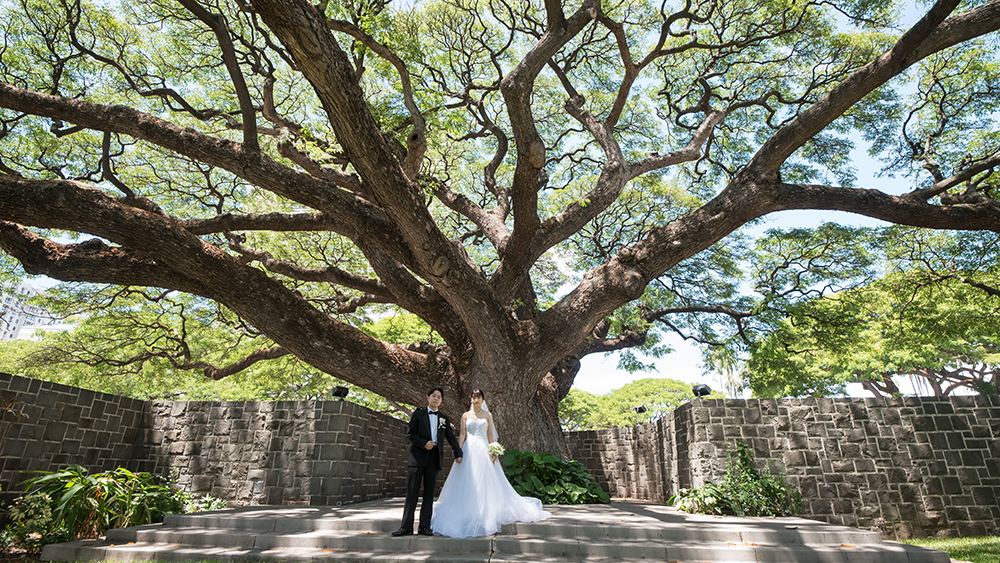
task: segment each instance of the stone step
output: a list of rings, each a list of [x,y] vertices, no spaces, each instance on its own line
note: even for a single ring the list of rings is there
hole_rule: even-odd
[[[540,522],[536,523],[517,523],[504,526],[502,531],[503,535],[520,535],[588,539],[622,539],[679,542],[715,542],[796,545],[815,544],[838,545],[842,544],[863,545],[881,544],[883,540],[878,532],[839,527],[832,527],[828,530],[800,530],[798,526],[788,525],[777,527],[772,523],[768,526],[736,525],[701,525],[685,527],[672,526],[660,527],[629,525],[565,524]]]
[[[331,530],[313,530],[295,533],[168,527],[156,525],[110,530],[105,541],[116,544],[135,543],[180,544],[194,546],[222,546],[241,549],[302,548],[331,549],[354,549],[377,550],[388,541],[404,550],[421,548],[439,551],[469,550],[462,543],[487,542],[487,538],[456,539],[452,538],[416,536],[393,538],[386,532]],[[557,526],[547,530],[544,525],[528,526],[521,525],[513,530],[505,529],[496,539],[499,543],[510,540],[530,542],[537,537],[554,546],[581,543],[594,549],[604,544],[617,545],[616,540],[626,540],[636,545],[644,543],[658,544],[671,543],[703,544],[717,546],[747,546],[830,545],[877,546],[882,544],[881,538],[872,542],[870,536],[859,534],[857,543],[850,544],[842,535],[813,533],[814,538],[831,539],[842,542],[807,542],[803,537],[758,534],[767,540],[758,540],[722,537],[697,529],[687,530],[664,530],[645,528],[611,528],[614,534],[608,534],[609,529],[596,526]]]
[[[492,563],[591,562],[596,563],[639,560],[687,563],[846,563],[949,563],[948,554],[890,542],[881,547],[775,546],[744,546],[725,548],[707,545],[683,544],[668,544],[655,547],[631,542],[601,545],[598,549],[580,549],[582,544],[519,540],[482,549],[481,542],[473,542],[481,548],[461,551],[443,551],[432,548],[412,549],[410,545],[389,551],[384,549],[319,549],[313,548],[243,549],[166,544],[147,544],[141,543],[114,545],[92,540],[47,546],[45,560],[68,561],[174,561],[263,562],[278,561],[347,562],[434,561],[444,563],[488,562]]]
[[[202,530],[194,528],[159,528],[149,527],[141,530],[123,529],[109,531],[105,540],[107,544],[181,545],[195,547],[222,547],[234,549],[249,549],[262,550],[281,549],[354,550],[375,551],[390,548],[405,552],[414,551],[461,552],[481,551],[488,554],[493,537],[469,538],[448,538],[440,536],[431,537],[416,535],[401,537],[393,537],[386,533],[370,533],[348,534],[327,530],[322,530],[291,534],[271,532],[228,532],[224,530]]]
[[[649,503],[616,502],[609,505],[547,507],[553,517],[543,522],[507,524],[498,536],[466,539],[421,536],[393,537],[388,533],[397,527],[402,507],[398,499],[341,507],[255,507],[168,517],[164,523],[108,531],[106,538],[46,546],[41,559],[48,561],[257,561],[373,562],[418,561],[515,563],[534,562],[606,562],[636,560],[702,563],[951,563],[947,553],[883,541],[877,533],[797,518],[745,518],[696,516]]]
[[[928,550],[911,549],[908,545],[888,542],[878,545],[785,545],[741,543],[737,544],[656,542],[634,542],[553,541],[547,538],[497,538],[494,555],[501,558],[513,555],[554,557],[585,561],[612,559],[693,562],[792,563],[925,563],[950,563],[947,553]]]
[[[430,561],[442,563],[484,563],[490,561],[489,554],[445,554],[429,551],[419,551],[404,553],[384,550],[375,552],[334,550],[299,549],[279,550],[245,550],[214,548],[207,549],[176,545],[168,546],[161,544],[133,544],[117,546],[112,549],[99,546],[75,546],[76,541],[58,545],[58,549],[51,549],[46,545],[46,552],[52,554],[54,561],[104,561],[124,563],[146,561],[169,562],[184,562],[207,561],[226,563],[314,562],[319,563],[397,563],[423,561]]]
[[[883,540],[878,532],[826,524],[798,518],[725,518],[684,514],[668,507],[653,507],[653,517],[637,518],[633,512],[605,509],[600,520],[595,522],[592,514],[577,515],[578,507],[560,507],[553,518],[542,522],[509,524],[502,528],[504,535],[542,535],[548,537],[630,539],[676,541],[709,541],[788,544],[878,544]],[[389,533],[397,528],[399,512],[391,510],[378,514],[363,511],[325,507],[279,507],[261,506],[228,511],[166,516],[164,527],[214,529],[237,531],[299,533],[322,530],[332,530],[346,532]]]

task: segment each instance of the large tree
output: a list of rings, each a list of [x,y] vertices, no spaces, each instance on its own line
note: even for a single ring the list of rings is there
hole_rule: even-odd
[[[894,35],[892,6],[885,2],[750,0],[692,2],[449,0],[410,3],[286,0],[84,2],[80,0],[5,0],[0,58],[0,247],[30,272],[61,280],[181,291],[216,303],[273,345],[252,353],[242,364],[293,354],[306,363],[399,402],[419,404],[429,386],[446,388],[446,409],[463,408],[470,388],[484,388],[507,442],[522,449],[565,452],[557,412],[585,354],[648,345],[651,324],[693,311],[739,316],[711,300],[733,289],[708,290],[734,264],[719,242],[756,218],[788,209],[834,209],[927,228],[1000,230],[994,168],[1000,161],[995,133],[963,139],[956,131],[989,121],[998,93],[988,87],[966,103],[938,105],[940,128],[915,131],[893,89],[907,72],[955,93],[977,70],[995,57],[1000,2],[937,1],[908,30]],[[904,142],[931,175],[903,196],[853,187],[848,154],[852,129]],[[389,344],[356,328],[359,310],[406,309],[430,326],[443,343]],[[556,292],[557,271],[574,271],[572,290]]]
[[[732,352],[750,351],[744,376],[756,396],[826,395],[843,391],[846,383],[856,382],[877,396],[899,393],[898,377],[910,377],[922,392],[942,397],[958,390],[996,394],[1000,376],[1000,240],[995,233],[929,231],[895,226],[878,229],[850,229],[828,224],[818,229],[770,232],[758,242],[757,288],[763,295],[752,322],[757,339],[744,347],[740,341],[731,343]]]

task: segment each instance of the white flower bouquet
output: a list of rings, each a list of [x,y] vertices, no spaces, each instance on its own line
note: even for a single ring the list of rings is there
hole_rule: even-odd
[[[493,442],[488,445],[488,451],[490,455],[495,457],[499,457],[503,455],[505,451],[504,447],[498,442]]]

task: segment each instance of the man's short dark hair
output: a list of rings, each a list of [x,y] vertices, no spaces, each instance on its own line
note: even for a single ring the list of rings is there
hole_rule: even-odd
[[[427,396],[431,395],[436,391],[440,393],[443,399],[444,394],[443,389],[439,387],[436,387],[431,389],[431,390],[427,392]]]

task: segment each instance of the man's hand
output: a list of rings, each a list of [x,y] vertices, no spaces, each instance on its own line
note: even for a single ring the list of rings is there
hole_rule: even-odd
[[[426,442],[425,447],[426,450],[432,450],[434,447],[434,442],[430,440]]]
[[[461,463],[463,458],[459,457],[455,459],[455,463]]]

